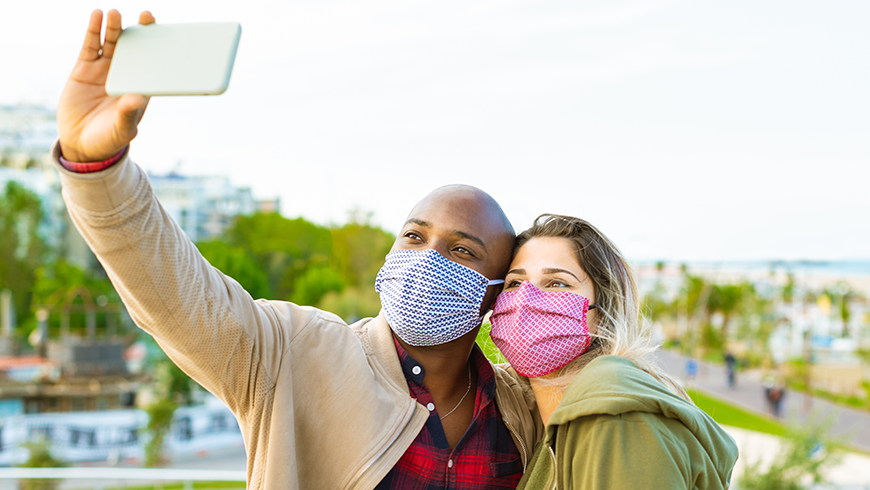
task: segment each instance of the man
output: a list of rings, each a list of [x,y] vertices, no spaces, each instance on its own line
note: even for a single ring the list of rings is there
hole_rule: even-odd
[[[72,219],[105,268],[136,323],[151,334],[179,367],[226,403],[238,418],[248,448],[248,488],[357,489],[390,488],[514,488],[543,429],[532,396],[519,377],[486,361],[474,343],[482,316],[495,301],[512,252],[514,233],[498,204],[482,191],[466,186],[448,186],[431,193],[413,208],[376,282],[384,308],[379,316],[348,326],[333,314],[284,302],[252,299],[237,283],[211,267],[156,201],[144,173],[126,156],[148,102],[146,97],[129,94],[116,99],[105,94],[104,84],[121,25],[120,13],[109,11],[104,44],[100,42],[102,12],[94,11],[79,59],[65,88],[58,107],[59,142],[53,152]],[[139,23],[154,23],[151,13],[143,12]]]

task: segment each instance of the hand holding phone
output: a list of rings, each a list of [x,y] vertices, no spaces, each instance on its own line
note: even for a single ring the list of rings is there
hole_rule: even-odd
[[[222,24],[177,26],[156,26],[154,17],[147,11],[140,14],[139,25],[128,29],[128,35],[122,34],[120,13],[114,9],[107,13],[105,40],[101,43],[102,11],[97,10],[92,13],[82,49],[59,101],[57,117],[61,150],[66,160],[82,162],[98,161],[108,159],[129,144],[137,134],[137,127],[146,109],[150,95],[218,94],[224,91],[228,85],[240,32],[238,24]]]
[[[110,97],[105,90],[105,84],[117,40],[121,32],[121,14],[116,10],[108,11],[105,39],[101,44],[102,11],[96,10],[91,15],[82,50],[62,93],[58,106],[57,117],[59,137],[62,153],[67,160],[81,162],[98,161],[108,159],[129,144],[136,135],[138,124],[144,114],[149,98],[138,94],[127,94],[121,97]],[[151,24],[155,22],[154,17],[147,11],[140,14],[139,24]]]

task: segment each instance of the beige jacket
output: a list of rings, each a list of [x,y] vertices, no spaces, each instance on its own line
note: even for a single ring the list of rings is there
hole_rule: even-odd
[[[128,159],[98,173],[75,174],[60,167],[58,144],[52,154],[61,177],[63,193],[72,220],[102,264],[136,324],[154,337],[173,361],[201,385],[224,401],[237,417],[246,444],[248,489],[373,489],[390,470],[422,429],[429,412],[411,398],[384,315],[349,326],[334,314],[281,301],[255,300],[235,281],[212,268],[156,200],[144,171]],[[496,402],[526,464],[543,430],[532,393],[517,375],[494,365],[497,383]]]

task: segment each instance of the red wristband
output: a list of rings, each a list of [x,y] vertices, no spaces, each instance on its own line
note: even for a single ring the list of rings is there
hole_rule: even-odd
[[[100,171],[108,168],[123,159],[129,148],[129,144],[116,154],[108,159],[102,161],[81,163],[68,161],[61,154],[59,159],[62,166],[69,171],[77,173],[91,173]]]

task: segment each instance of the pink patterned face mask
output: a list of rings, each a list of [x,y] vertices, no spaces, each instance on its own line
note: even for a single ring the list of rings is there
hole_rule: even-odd
[[[561,368],[585,352],[591,343],[587,321],[588,312],[590,308],[589,299],[570,292],[542,291],[528,281],[524,281],[519,288],[501,293],[497,299],[491,318],[492,327],[490,335],[507,360],[518,373],[526,377],[539,377]]]

